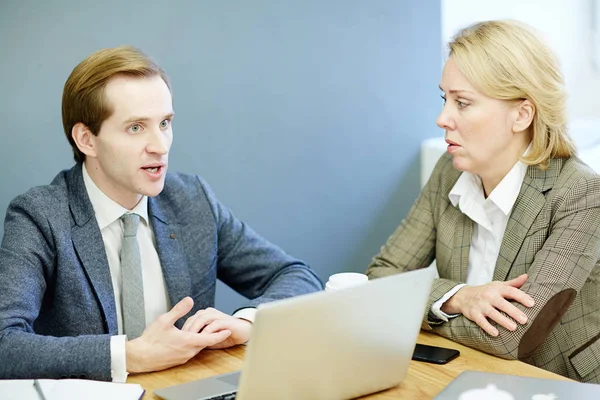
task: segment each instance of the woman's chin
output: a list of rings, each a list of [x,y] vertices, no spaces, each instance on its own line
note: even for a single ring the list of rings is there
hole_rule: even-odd
[[[456,170],[461,171],[469,171],[469,164],[467,160],[466,161],[464,157],[458,156],[453,156],[452,160],[453,166]]]

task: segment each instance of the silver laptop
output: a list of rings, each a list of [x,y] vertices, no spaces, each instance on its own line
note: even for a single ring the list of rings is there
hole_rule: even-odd
[[[548,400],[579,399],[584,400],[589,399],[600,400],[600,385],[576,382],[508,375],[475,371],[467,371],[462,373],[434,398],[437,400],[459,400],[482,399],[492,400],[497,399],[507,400],[511,399],[518,400]]]
[[[155,394],[167,400],[204,400],[217,398],[242,400],[265,399],[307,400],[348,399],[383,390],[397,385],[404,379],[415,346],[435,272],[431,267],[371,281],[361,285],[334,292],[320,292],[264,304],[258,308],[251,338],[247,348],[242,372],[227,374],[157,390]]]

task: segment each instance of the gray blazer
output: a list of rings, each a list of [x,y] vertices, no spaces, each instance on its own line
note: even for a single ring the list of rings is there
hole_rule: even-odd
[[[102,237],[83,181],[81,164],[59,173],[50,185],[34,188],[10,202],[5,221],[5,232],[0,251],[0,378],[85,378],[110,381],[110,336],[118,334],[116,312],[112,283]],[[170,300],[173,305],[186,296],[193,297],[194,307],[190,314],[214,304],[216,278],[220,280],[251,300],[245,306],[252,307],[264,302],[320,290],[323,286],[314,273],[303,263],[262,238],[219,203],[206,183],[197,176],[168,173],[162,194],[148,200],[149,219],[156,238],[156,244]],[[180,328],[187,316],[176,322]]]

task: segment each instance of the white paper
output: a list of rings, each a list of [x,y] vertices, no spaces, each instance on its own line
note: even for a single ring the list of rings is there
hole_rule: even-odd
[[[40,386],[44,393],[46,400],[104,400],[108,399],[131,400],[136,400],[140,399],[143,393],[142,387],[137,384],[116,383],[87,380],[66,379],[64,380],[38,380]],[[0,380],[0,400],[41,400],[33,385],[33,380]]]

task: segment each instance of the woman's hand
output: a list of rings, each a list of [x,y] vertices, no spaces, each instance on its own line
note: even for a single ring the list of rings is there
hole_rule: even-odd
[[[517,322],[523,325],[527,323],[527,316],[508,300],[513,300],[527,307],[534,306],[534,299],[520,289],[527,280],[528,276],[524,274],[516,278],[505,282],[496,281],[480,286],[466,286],[457,291],[440,309],[447,314],[461,314],[470,320],[476,323],[485,331],[492,336],[498,336],[499,332],[488,319],[494,321],[508,330],[513,331],[517,329]],[[508,317],[500,312],[506,313]]]

